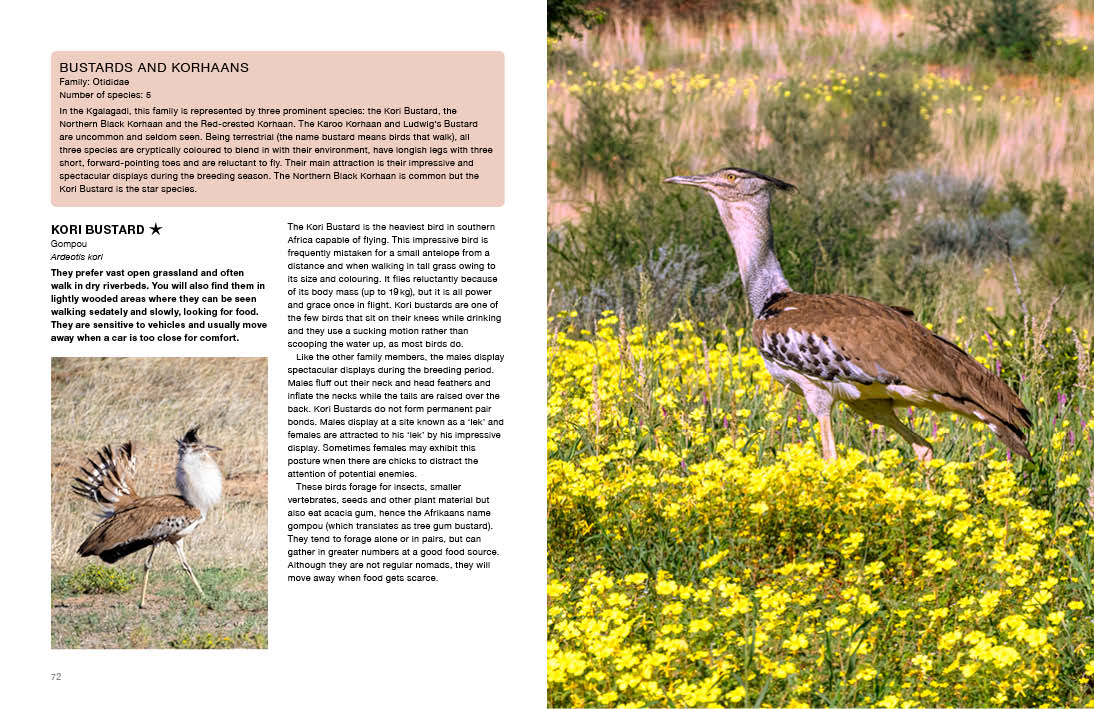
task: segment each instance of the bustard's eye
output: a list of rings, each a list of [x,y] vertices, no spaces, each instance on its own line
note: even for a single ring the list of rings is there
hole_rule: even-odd
[[[737,179],[736,176],[732,175],[727,175],[726,179],[730,182],[732,182],[736,180]]]

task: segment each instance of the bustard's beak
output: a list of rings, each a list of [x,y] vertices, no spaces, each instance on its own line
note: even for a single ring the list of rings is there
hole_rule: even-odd
[[[205,443],[204,446],[205,448],[214,450],[219,451],[223,450],[222,449],[222,448],[211,444]]]
[[[665,183],[688,185],[701,187],[707,183],[709,176],[705,175],[695,175],[693,176],[674,176],[663,179]]]

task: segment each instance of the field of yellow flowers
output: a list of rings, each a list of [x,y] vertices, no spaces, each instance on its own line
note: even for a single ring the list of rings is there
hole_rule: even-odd
[[[548,329],[548,701],[550,706],[1094,706],[1092,463],[1094,459],[1094,402],[1086,392],[1070,400],[1038,397],[1031,445],[1036,463],[1012,462],[981,424],[921,413],[914,425],[935,444],[936,460],[922,467],[898,437],[837,412],[838,462],[822,461],[814,423],[797,398],[774,384],[743,331],[702,334],[693,322],[676,322],[662,332],[648,332],[606,311],[595,332],[580,329],[572,312],[552,316]],[[998,343],[977,341],[965,344],[983,358]]]

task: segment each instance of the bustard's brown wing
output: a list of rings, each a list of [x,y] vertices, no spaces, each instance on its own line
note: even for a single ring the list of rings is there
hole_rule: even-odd
[[[178,495],[163,495],[138,499],[129,505],[117,510],[94,529],[78,549],[80,556],[98,556],[109,564],[125,556],[146,547],[166,540],[201,519],[201,512]]]
[[[133,484],[135,469],[135,459],[131,442],[127,442],[115,449],[108,445],[96,453],[98,460],[87,458],[91,470],[80,467],[84,477],[74,477],[72,488],[75,493],[96,503],[101,507],[103,516],[108,516],[119,509],[135,502],[140,497]]]
[[[753,341],[765,356],[792,370],[820,380],[846,382],[859,385],[862,391],[935,409],[951,411],[985,422],[1015,453],[1030,458],[1023,429],[1031,424],[1029,412],[1011,388],[953,343],[931,332],[907,315],[907,311],[848,295],[813,295],[790,293],[770,301],[753,324]]]

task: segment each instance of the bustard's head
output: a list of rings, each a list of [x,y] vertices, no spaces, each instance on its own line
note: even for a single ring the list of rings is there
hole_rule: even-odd
[[[195,426],[188,431],[182,439],[175,439],[179,447],[179,456],[191,453],[200,453],[209,450],[222,450],[221,448],[201,441],[197,436],[197,432],[200,426]]]
[[[753,315],[757,317],[772,294],[791,291],[774,251],[772,229],[769,210],[772,195],[776,190],[791,191],[797,189],[791,184],[751,170],[734,167],[727,167],[709,174],[669,177],[664,182],[699,187],[706,191],[713,199],[736,255],[740,274]]]
[[[732,203],[737,202],[749,202],[767,199],[774,190],[789,191],[797,189],[794,185],[751,170],[735,167],[727,167],[711,173],[691,176],[677,176],[666,178],[665,182],[669,183],[694,186],[702,188],[714,198],[716,202]]]

